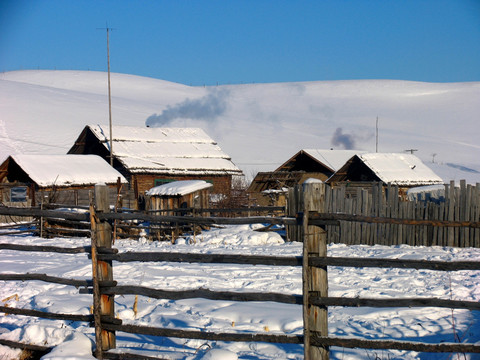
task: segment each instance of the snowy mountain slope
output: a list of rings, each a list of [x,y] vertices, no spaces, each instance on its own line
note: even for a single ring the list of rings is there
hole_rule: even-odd
[[[480,182],[480,126],[476,123],[480,113],[480,83],[427,83],[386,80],[319,81],[313,82],[234,85],[207,87],[193,87],[149,78],[113,73],[111,77],[112,93],[112,116],[114,124],[138,126],[190,126],[203,128],[249,177],[260,171],[272,170],[303,148],[327,148],[375,151],[375,126],[377,115],[379,124],[378,149],[382,152],[402,152],[408,149],[418,149],[415,154],[426,163],[434,161],[438,165],[435,170],[447,182],[453,175],[456,180],[470,176],[469,182]],[[86,124],[108,123],[107,73],[82,71],[17,71],[0,74],[0,155],[2,159],[13,153],[65,153]],[[461,166],[472,168],[475,172],[463,172]],[[452,163],[455,167],[441,165]]]

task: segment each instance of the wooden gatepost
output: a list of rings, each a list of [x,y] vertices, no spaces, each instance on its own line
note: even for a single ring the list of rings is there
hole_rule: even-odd
[[[311,305],[310,300],[311,297],[328,297],[328,286],[327,267],[313,267],[309,265],[309,257],[327,257],[327,233],[323,227],[309,225],[309,212],[323,212],[325,200],[325,183],[308,183],[289,189],[288,199],[288,214],[292,216],[291,211],[297,211],[297,218],[303,220],[302,226],[293,226],[290,230],[291,240],[303,241],[303,271],[302,275],[303,287],[303,309],[304,331],[304,358],[307,360],[329,360],[329,351],[328,346],[316,346],[311,343],[318,344],[321,337],[328,337],[328,310],[326,306],[321,306]],[[315,337],[317,341],[311,341]]]
[[[114,319],[114,295],[102,295],[100,290],[101,284],[113,284],[112,260],[106,261],[98,260],[98,253],[106,251],[102,249],[112,249],[112,227],[108,221],[101,220],[97,217],[97,213],[105,213],[110,212],[108,193],[109,188],[105,185],[95,185],[94,194],[94,199],[90,201],[91,237],[92,259],[93,297],[93,308],[95,327],[96,345],[95,356],[99,359],[103,359],[102,352],[116,347],[116,339],[115,332],[102,329],[102,319]]]

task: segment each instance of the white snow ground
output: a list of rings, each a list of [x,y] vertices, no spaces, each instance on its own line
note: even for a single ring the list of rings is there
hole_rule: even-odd
[[[139,298],[137,315],[133,310],[134,296],[116,296],[115,301],[115,313],[126,323],[135,323],[153,326],[213,331],[237,332],[266,332],[284,334],[302,334],[302,306],[272,303],[254,303],[195,299],[176,301]],[[432,308],[329,308],[329,334],[340,336],[434,342],[455,342],[454,331],[463,342],[475,343],[480,341],[480,312]],[[190,289],[202,287],[217,290],[278,292],[288,294],[301,294],[301,268],[240,265],[216,265],[161,263],[114,263],[114,278],[121,284],[130,284],[169,289]],[[396,269],[380,269],[329,267],[329,292],[332,296],[365,297],[434,297],[446,299],[480,301],[480,271],[442,272]],[[302,346],[255,343],[241,343],[172,339],[117,333],[117,347],[125,351],[173,359],[303,359]],[[176,243],[120,240],[114,245],[121,251],[160,251],[206,253],[250,254],[288,256],[301,254],[302,245],[298,243],[286,243],[275,233],[254,232],[251,226],[243,225],[214,229],[192,238],[183,238]],[[94,336],[93,329],[80,322],[46,320],[4,314],[0,318],[0,338],[42,345],[56,346],[54,351],[43,358],[52,360],[81,359],[92,359],[91,346]],[[22,282],[0,281],[1,299],[17,294],[18,301],[14,298],[6,302],[9,306],[63,313],[89,314],[92,299],[91,295],[80,295],[75,287],[36,282]],[[86,279],[91,278],[91,265],[86,255],[31,253],[0,250],[0,273],[41,273],[69,278]],[[340,256],[442,260],[479,260],[480,249],[433,248],[401,246],[347,246],[338,244],[328,246],[329,256]],[[423,354],[412,352],[333,348],[331,359],[480,359],[478,355]],[[0,242],[7,243],[58,245],[75,247],[89,244],[88,238],[48,239],[26,236],[0,236]],[[19,352],[0,346],[0,359],[10,359]]]
[[[208,87],[193,87],[155,79],[114,73],[112,77],[112,115],[114,124],[120,125],[143,126],[147,123],[153,126],[199,127],[206,131],[245,173],[250,180],[259,171],[273,170],[301,149],[343,149],[347,148],[375,152],[375,122],[379,118],[378,147],[379,152],[403,152],[408,149],[418,149],[415,154],[427,164],[435,166],[434,170],[446,181],[465,179],[470,183],[480,182],[480,127],[478,121],[480,110],[480,83],[426,83],[406,81],[382,80],[319,81],[295,83],[229,85]],[[100,72],[76,71],[38,71],[0,72],[0,161],[14,153],[37,154],[65,154],[86,124],[108,124],[107,74]]]

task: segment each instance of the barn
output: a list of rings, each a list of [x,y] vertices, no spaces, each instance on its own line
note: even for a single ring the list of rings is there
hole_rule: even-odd
[[[137,198],[153,187],[174,181],[185,180],[203,180],[213,184],[213,193],[229,194],[231,189],[233,176],[243,176],[242,171],[234,164],[229,156],[221,150],[217,143],[200,128],[161,128],[118,126],[112,127],[113,139],[111,145],[109,137],[109,127],[102,125],[88,125],[83,129],[68,154],[96,154],[110,162],[110,150],[113,155],[113,167],[119,171],[128,181]]]
[[[443,184],[443,180],[437,175],[416,156],[412,154],[398,153],[366,153],[355,155],[351,158],[327,180],[327,183],[333,186],[346,185],[351,188],[360,186],[366,187],[375,182],[381,182],[387,185],[399,185],[399,190],[401,195],[405,195],[407,190],[412,187]]]
[[[113,188],[128,181],[118,172],[114,169],[101,157],[94,155],[81,156],[77,155],[10,155],[0,166],[0,199],[3,204],[10,205],[28,204],[33,206],[42,203],[60,203],[70,205],[89,205],[89,192],[97,183],[105,183]]]

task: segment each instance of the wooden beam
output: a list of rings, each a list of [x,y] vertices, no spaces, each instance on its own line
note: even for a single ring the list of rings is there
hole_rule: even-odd
[[[314,333],[312,336],[312,341],[320,346],[334,346],[348,348],[379,349],[390,349],[422,352],[445,353],[480,353],[480,345],[457,343],[446,343],[434,344],[415,342],[411,342],[392,340],[370,340],[349,338],[327,337]]]
[[[309,214],[314,211],[321,212],[324,210],[325,192],[325,183],[303,184],[303,213],[305,214],[303,220],[303,284],[303,298],[304,302],[303,306],[304,328],[304,355],[306,360],[329,360],[329,348],[323,345],[319,346],[312,344],[311,337],[311,332],[316,332],[324,336],[328,336],[328,310],[324,305],[312,302],[309,297],[312,292],[317,293],[324,297],[328,297],[328,285],[327,266],[317,267],[313,267],[309,265],[308,260],[310,256],[323,257],[327,256],[326,230],[317,226],[311,226],[309,222]]]
[[[357,258],[335,257],[315,257],[311,256],[308,261],[310,266],[316,266],[320,267],[325,266],[356,267],[393,268],[414,269],[421,270],[450,271],[473,270],[480,270],[480,261],[455,261],[451,262],[443,261],[419,260],[399,259],[371,258]]]
[[[105,295],[100,292],[100,282],[105,281],[113,281],[112,261],[108,260],[98,260],[98,248],[108,249],[112,248],[112,229],[110,224],[106,221],[99,219],[98,214],[109,212],[108,189],[107,185],[96,185],[94,192],[94,204],[92,201],[90,206],[92,249],[92,265],[94,312],[96,341],[97,346],[96,353],[97,358],[102,359],[103,352],[112,349],[116,348],[116,342],[115,331],[105,330],[101,319],[105,317],[114,318],[114,295]]]
[[[173,262],[202,263],[222,263],[239,264],[262,265],[285,266],[302,266],[302,256],[294,257],[247,255],[213,254],[176,253],[164,252],[126,252],[128,253],[110,254],[98,254],[98,259],[105,260],[111,260],[121,262],[129,262],[133,261],[150,262],[162,261]]]
[[[238,301],[269,301],[290,304],[302,304],[303,300],[303,296],[301,295],[273,293],[257,293],[237,292],[215,291],[207,289],[200,289],[182,290],[178,291],[154,289],[140,286],[116,286],[114,287],[101,287],[99,291],[103,294],[114,295],[140,295],[158,299],[162,299],[179,300],[184,299],[199,298],[215,300]]]
[[[480,302],[473,301],[451,300],[432,298],[384,298],[380,299],[370,298],[356,298],[334,297],[323,297],[317,292],[311,292],[309,298],[311,303],[320,306],[363,307],[383,307],[387,308],[394,307],[433,307],[457,309],[480,310]]]
[[[130,333],[148,335],[179,338],[224,341],[249,342],[284,343],[282,344],[299,344],[303,343],[303,335],[285,335],[263,334],[235,333],[219,333],[207,332],[196,330],[180,330],[168,328],[160,328],[135,325],[126,325],[104,324],[104,328],[114,331],[120,331]]]

